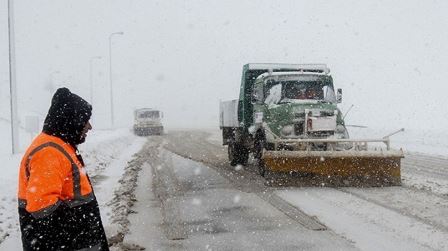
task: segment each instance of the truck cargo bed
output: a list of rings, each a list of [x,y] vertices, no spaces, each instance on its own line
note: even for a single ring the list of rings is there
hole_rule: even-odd
[[[238,99],[233,100],[225,101],[220,102],[219,116],[220,122],[220,128],[229,127],[230,127],[234,128],[239,127],[238,116]]]

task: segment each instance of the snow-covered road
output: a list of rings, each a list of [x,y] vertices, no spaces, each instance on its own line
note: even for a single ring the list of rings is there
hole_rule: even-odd
[[[177,144],[167,145],[172,150],[184,156],[203,163],[215,169],[234,183],[236,187],[245,191],[256,190],[263,184],[267,191],[274,190],[276,194],[292,205],[303,211],[310,216],[315,216],[323,224],[342,237],[349,240],[360,250],[448,250],[448,180],[446,168],[448,164],[448,160],[442,156],[408,153],[402,163],[402,187],[370,188],[339,188],[317,187],[304,187],[304,184],[296,183],[291,188],[290,184],[266,188],[267,182],[256,174],[256,169],[253,165],[239,169],[234,170],[226,164],[225,148],[220,147],[218,137],[214,136],[206,140],[200,140],[208,137],[202,133],[192,131],[183,133],[173,133],[167,137]],[[181,142],[186,142],[195,147],[180,146]]]
[[[150,250],[158,249],[165,250],[296,250],[304,249],[315,250],[350,250],[354,249],[351,243],[330,231],[313,231],[277,208],[280,205],[274,205],[264,196],[256,192],[244,192],[213,169],[202,164],[179,156],[164,149],[165,139],[157,137],[151,137],[153,141],[160,140],[160,145],[149,147],[146,156],[150,169],[147,173],[152,173],[154,178],[152,182],[154,196],[148,196],[145,189],[135,197],[140,204],[140,208],[133,209],[138,213],[131,216],[133,224],[124,241],[125,246],[131,245],[146,247]],[[154,198],[159,198],[160,208],[155,207]],[[159,226],[164,235],[157,231],[155,226]],[[140,213],[149,215],[149,217],[139,217]],[[152,234],[144,230],[147,225]],[[147,175],[138,177],[144,180]],[[269,194],[269,190],[264,193]]]
[[[381,188],[327,187],[311,187],[304,183],[273,183],[259,176],[254,165],[232,167],[228,164],[225,147],[220,144],[219,131],[173,131],[164,136],[136,137],[127,130],[95,132],[82,148],[89,173],[93,180],[107,234],[113,246],[113,250],[225,250],[448,250],[448,179],[446,170],[448,159],[442,156],[435,157],[423,154],[407,154],[402,163],[402,186]],[[0,250],[20,250],[20,234],[18,230],[15,193],[16,169],[1,178],[0,189]],[[19,164],[20,156],[12,156],[6,164],[12,168]]]

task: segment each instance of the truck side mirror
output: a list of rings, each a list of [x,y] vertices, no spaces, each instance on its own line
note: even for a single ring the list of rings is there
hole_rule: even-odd
[[[342,101],[342,89],[338,88],[337,91],[337,95],[336,100],[337,98],[337,103],[341,103]]]

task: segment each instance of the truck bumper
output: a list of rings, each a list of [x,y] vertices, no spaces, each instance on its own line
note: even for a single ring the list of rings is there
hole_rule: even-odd
[[[163,126],[158,126],[156,127],[134,127],[134,132],[135,134],[140,136],[155,135],[162,135],[163,133]]]

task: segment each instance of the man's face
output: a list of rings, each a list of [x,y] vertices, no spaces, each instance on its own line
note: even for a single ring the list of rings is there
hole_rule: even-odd
[[[81,142],[84,142],[87,136],[87,132],[92,129],[92,124],[91,126],[90,122],[87,122],[82,131],[81,138]]]

